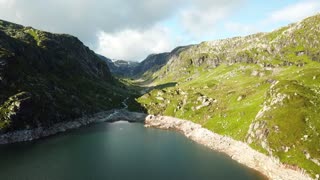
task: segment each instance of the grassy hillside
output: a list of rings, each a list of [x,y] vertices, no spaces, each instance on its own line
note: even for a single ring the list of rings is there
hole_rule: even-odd
[[[191,120],[217,133],[230,136],[235,139],[247,142],[254,148],[262,152],[276,157],[293,168],[302,168],[312,175],[320,174],[320,122],[319,118],[320,108],[320,14],[306,19],[301,22],[287,26],[270,33],[261,33],[244,37],[240,37],[203,43],[189,47],[183,51],[176,57],[169,60],[168,64],[152,75],[154,80],[153,85],[164,85],[170,83],[177,83],[177,85],[161,89],[156,89],[142,96],[137,100],[152,114],[163,114]]]
[[[4,21],[0,21],[0,132],[5,132],[20,129],[26,129],[36,127],[47,127],[55,123],[69,120],[100,111],[122,106],[121,101],[131,94],[125,90],[120,88],[121,84],[113,78],[109,71],[108,66],[98,56],[75,37],[63,34],[54,34],[37,30],[30,27],[25,27]]]

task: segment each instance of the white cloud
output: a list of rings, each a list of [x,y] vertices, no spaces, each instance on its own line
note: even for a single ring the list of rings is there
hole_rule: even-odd
[[[217,22],[217,21],[222,19],[225,15],[226,14],[225,9],[223,9],[216,11],[210,10],[202,12],[201,10],[193,9],[191,10],[187,10],[183,12],[182,13],[182,22],[184,26],[189,33],[191,33],[196,36],[200,36],[214,30],[214,26]]]
[[[271,12],[267,15],[265,19],[260,20],[259,22],[255,22],[251,24],[246,24],[235,22],[228,22],[224,24],[226,30],[235,34],[240,35],[246,35],[254,33],[261,31],[263,32],[273,30],[274,28],[278,28],[278,24],[281,23],[291,23],[299,21],[307,17],[314,15],[318,12],[320,11],[320,1],[310,0],[306,0],[304,1],[300,1],[296,3]]]
[[[257,27],[255,25],[243,24],[235,22],[228,22],[226,23],[225,24],[225,29],[230,32],[237,33],[240,35],[245,35],[253,33],[257,31]]]
[[[269,18],[266,21],[266,23],[270,23],[284,21],[294,22],[302,19],[315,14],[315,13],[320,11],[320,1],[311,0],[307,1],[301,1],[295,4],[290,5],[282,9],[275,11],[271,13]]]
[[[143,31],[137,30],[128,29],[120,32],[114,33],[109,33],[101,31],[98,35],[99,39],[97,52],[110,58],[114,59],[137,60],[143,60],[148,54],[165,52],[173,49],[177,45],[175,40],[170,34],[169,30],[159,26],[155,26],[151,28]]]
[[[97,49],[105,55],[111,57],[125,59],[140,59],[146,56],[150,53],[169,50],[173,48],[173,44],[177,44],[179,38],[172,38],[169,34],[173,34],[178,31],[185,35],[185,39],[194,40],[193,38],[204,36],[214,31],[216,23],[228,16],[231,12],[239,3],[246,0],[230,0],[227,2],[219,0],[102,0],[17,0],[0,0],[0,19],[2,19],[52,32],[73,34],[93,49]],[[176,18],[178,22],[178,27],[174,27],[169,30],[155,26],[171,18]],[[95,35],[101,30],[99,38]]]
[[[101,29],[109,33],[119,31],[130,28],[133,29],[142,29],[149,28],[160,21],[169,18],[175,11],[177,9],[175,4],[170,0],[103,0],[0,0],[0,19],[2,19],[29,26],[49,31],[64,33],[68,33],[77,36],[86,43],[94,43],[97,31]],[[179,4],[182,0],[176,0]]]
[[[191,4],[190,8],[184,9],[181,14],[181,20],[184,27],[187,31],[196,37],[210,34],[214,32],[215,26],[218,22],[225,19],[231,14],[233,9],[239,6],[241,2],[244,2],[244,0],[231,0],[227,3],[219,0],[205,0],[199,1],[195,0],[191,0]]]
[[[15,2],[12,0],[0,0],[0,5],[5,7],[9,7],[13,5],[12,4]]]

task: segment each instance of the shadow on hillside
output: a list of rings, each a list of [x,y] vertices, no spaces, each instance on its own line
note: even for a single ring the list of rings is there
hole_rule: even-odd
[[[145,88],[141,88],[139,93],[132,93],[128,94],[128,98],[126,102],[128,106],[128,110],[134,112],[140,112],[147,113],[147,109],[137,102],[137,99],[141,97],[143,95],[155,89],[157,89],[159,90],[167,88],[176,86],[177,82],[171,82],[167,83],[155,86]],[[127,90],[134,89],[136,89],[136,87],[134,87],[126,86]]]
[[[140,112],[147,113],[147,109],[137,102],[137,99],[144,95],[144,94],[148,93],[153,90],[156,89],[160,90],[163,89],[167,88],[174,87],[177,85],[177,82],[171,82],[158,85],[154,86],[144,86],[145,81],[137,82],[131,83],[133,84],[127,83],[125,83],[118,81],[119,88],[120,86],[122,90],[125,95],[124,97],[126,98],[125,102],[128,106],[128,110],[134,112]]]
[[[150,87],[151,90],[156,89],[161,89],[159,90],[171,87],[175,87],[177,83],[178,82],[168,82],[170,83],[161,84],[156,86]]]
[[[131,79],[134,81],[136,85],[141,87],[146,86],[150,84],[156,80],[154,79],[158,78],[156,77],[152,78],[140,79],[139,78],[135,79]]]
[[[143,95],[144,94],[148,93],[153,90],[156,89],[161,90],[166,88],[175,87],[177,83],[178,82],[170,82],[168,83],[162,84],[154,86],[150,86],[150,87],[144,89],[141,94]]]
[[[137,99],[141,96],[137,94],[135,95],[133,95],[129,96],[128,101],[127,99],[128,110],[132,112],[136,112],[147,113],[147,109],[144,107],[139,103],[138,103],[136,99]]]

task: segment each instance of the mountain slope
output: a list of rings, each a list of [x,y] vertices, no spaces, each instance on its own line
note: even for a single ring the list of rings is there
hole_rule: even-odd
[[[269,33],[261,33],[248,36],[202,43],[198,45],[194,45],[184,50],[176,57],[169,59],[167,64],[151,76],[154,85],[160,85],[177,82],[177,86],[161,89],[156,89],[139,98],[139,102],[152,114],[163,114],[191,120],[217,133],[230,136],[235,139],[245,141],[257,150],[276,157],[293,168],[303,168],[313,175],[320,174],[320,122],[319,118],[320,86],[320,14]]]
[[[122,77],[137,78],[150,79],[154,72],[156,72],[159,70],[168,63],[169,60],[173,58],[178,56],[181,52],[189,47],[190,46],[184,46],[182,47],[178,47],[173,50],[170,52],[161,53],[157,54],[152,54],[150,55],[140,63],[136,62],[127,61],[121,60],[113,61],[107,58],[100,55],[100,58],[107,63],[111,71],[111,73],[117,76]]]
[[[124,92],[117,87],[118,82],[113,78],[105,62],[101,61],[97,55],[76,38],[72,36],[63,34],[53,34],[37,30],[30,27],[25,27],[4,21],[0,21],[0,131],[5,132],[20,129],[25,129],[37,127],[48,127],[56,122],[66,121],[96,112],[109,109],[116,107],[120,107]]]
[[[144,60],[135,68],[134,69],[134,74],[137,78],[138,77],[145,79],[154,79],[150,77],[153,76],[155,72],[156,72],[165,66],[170,60],[175,58],[179,56],[181,52],[182,52],[190,47],[191,46],[183,46],[173,49],[171,52],[167,53],[154,54],[150,55]]]
[[[134,69],[140,64],[137,62],[128,61],[120,60],[112,60],[101,55],[97,55],[101,58],[100,59],[106,62],[109,68],[111,73],[116,76],[123,77],[129,77],[134,76]]]

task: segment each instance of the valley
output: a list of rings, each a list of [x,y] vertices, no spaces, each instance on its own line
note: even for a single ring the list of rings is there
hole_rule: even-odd
[[[288,169],[319,179],[320,173],[320,117],[320,14],[313,16],[268,33],[260,33],[247,36],[204,42],[198,44],[178,47],[169,52],[150,55],[140,63],[121,60],[113,61],[92,51],[78,39],[72,35],[50,33],[0,20],[0,144],[34,140],[95,123],[108,122],[123,120],[144,123],[148,114],[159,117],[168,116],[189,121],[223,137],[229,137],[232,141],[240,142],[276,161]],[[157,127],[162,121],[158,120],[153,126]]]
[[[167,62],[156,69],[152,69],[145,71],[134,80],[127,79],[128,82],[146,87],[148,91],[137,100],[150,114],[170,116],[188,120],[197,123],[210,130],[219,134],[228,136],[234,139],[248,143],[251,147],[265,154],[278,158],[289,167],[295,169],[303,169],[315,176],[320,173],[320,139],[319,135],[320,123],[319,119],[320,87],[319,41],[320,33],[320,14],[276,30],[270,33],[261,33],[243,37],[239,37],[209,42],[188,46],[174,50],[162,61]],[[148,58],[139,65],[146,64],[153,61]],[[160,53],[159,58],[164,56]]]

